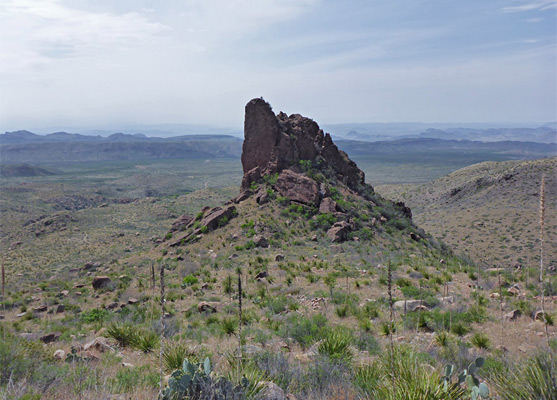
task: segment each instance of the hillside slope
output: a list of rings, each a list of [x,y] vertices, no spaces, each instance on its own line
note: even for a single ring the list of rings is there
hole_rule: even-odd
[[[539,200],[541,177],[546,175],[546,219],[545,224],[546,234],[545,243],[546,261],[551,265],[557,264],[557,249],[554,245],[557,239],[557,179],[556,175],[557,157],[527,161],[486,162],[461,169],[444,177],[423,185],[387,185],[376,188],[379,192],[390,198],[406,202],[412,209],[415,222],[428,232],[442,239],[454,249],[488,265],[508,267],[520,264],[533,266],[539,263]]]

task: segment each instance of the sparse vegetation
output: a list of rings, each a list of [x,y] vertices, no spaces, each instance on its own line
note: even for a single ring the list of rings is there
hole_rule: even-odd
[[[0,239],[5,253],[5,289],[0,308],[0,398],[92,398],[121,394],[134,398],[157,398],[159,369],[152,353],[162,351],[164,374],[183,368],[185,358],[196,367],[209,355],[213,376],[203,382],[204,388],[246,398],[261,390],[260,383],[267,380],[301,399],[386,398],[470,399],[471,391],[458,385],[441,385],[448,362],[460,373],[481,354],[486,363],[476,376],[489,387],[491,398],[526,398],[524,393],[554,394],[547,368],[552,363],[534,350],[542,345],[546,355],[546,336],[539,337],[547,322],[550,344],[554,338],[555,304],[547,300],[545,315],[539,312],[538,258],[526,256],[526,243],[512,249],[523,238],[518,221],[496,233],[499,253],[509,256],[501,272],[486,271],[493,265],[454,255],[447,246],[428,236],[377,193],[366,193],[367,200],[335,188],[314,165],[303,165],[331,187],[331,194],[356,229],[342,243],[331,243],[325,232],[344,217],[292,202],[272,190],[277,176],[265,177],[258,187],[273,191],[267,203],[259,205],[251,198],[237,205],[238,217],[225,220],[215,232],[202,231],[194,238],[180,241],[187,228],[168,235],[168,229],[179,214],[196,215],[198,229],[204,205],[218,205],[237,194],[237,189],[206,189],[198,183],[200,176],[210,176],[212,187],[239,183],[239,176],[217,174],[229,160],[214,166],[194,163],[180,188],[160,171],[170,163],[153,166],[158,177],[156,189],[161,195],[133,197],[135,182],[128,179],[132,165],[123,166],[118,185],[104,180],[94,189],[87,189],[89,173],[70,166],[64,171],[79,171],[66,186],[58,175],[42,177],[48,185],[29,179],[29,192],[12,190],[20,184],[13,177],[2,183],[3,231],[11,231]],[[46,201],[60,191],[67,195],[74,189],[100,191],[106,200],[100,205],[79,210],[59,210]],[[97,335],[105,336],[115,351],[77,350]],[[158,279],[153,279],[151,266],[165,263],[165,300],[161,308]],[[91,286],[93,276],[109,276],[115,290],[95,290]],[[545,273],[544,295],[554,296],[557,286],[554,273]],[[236,271],[242,266],[242,313],[240,318]],[[56,341],[45,345],[38,340],[41,334],[58,334]],[[502,315],[515,309],[521,310],[516,320],[502,320]],[[52,358],[57,348],[66,351],[61,361]],[[18,202],[29,208],[29,215],[16,211]],[[513,267],[514,255],[522,257],[520,270]],[[546,225],[548,238],[555,233],[550,221]],[[546,264],[555,265],[554,256],[549,253]],[[479,224],[470,222],[468,228],[481,231]],[[259,235],[268,240],[268,247],[260,244]],[[397,307],[403,299],[413,306]],[[245,354],[239,358],[239,344]],[[22,244],[9,247],[21,238]]]

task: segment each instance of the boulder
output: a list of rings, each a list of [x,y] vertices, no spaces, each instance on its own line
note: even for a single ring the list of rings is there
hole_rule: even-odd
[[[218,228],[222,224],[225,219],[228,220],[232,219],[236,214],[236,206],[231,205],[223,209],[220,207],[216,207],[207,212],[207,213],[199,225],[206,227],[208,231],[212,231]]]
[[[94,276],[92,283],[92,287],[95,289],[107,288],[108,287],[112,284],[112,280],[107,276],[96,276],[95,278]]]
[[[217,311],[216,305],[215,303],[211,303],[204,301],[203,301],[199,303],[197,307],[199,313],[216,313]]]
[[[44,335],[42,335],[39,339],[44,343],[49,343],[53,342],[58,341],[61,335],[61,332],[51,332]]]
[[[235,203],[239,203],[249,198],[254,193],[250,190],[242,190],[240,194],[232,200]]]
[[[173,222],[171,227],[170,232],[175,232],[183,230],[187,228],[194,222],[194,218],[188,215],[184,214],[185,215],[182,215],[177,219]]]
[[[441,304],[445,305],[446,304],[453,304],[454,302],[454,296],[443,296],[445,297],[440,297],[438,298]]]
[[[319,185],[312,179],[304,175],[289,170],[285,170],[280,173],[274,188],[279,192],[280,195],[298,203],[317,206],[319,199]]]
[[[94,339],[90,342],[84,345],[83,348],[84,351],[88,351],[95,350],[102,353],[102,352],[106,352],[110,351],[114,353],[115,349],[112,344],[107,338],[99,336]]]
[[[319,206],[319,212],[322,213],[335,213],[337,210],[337,203],[332,198],[328,197],[325,197],[321,202]]]
[[[261,205],[266,204],[269,200],[269,196],[266,190],[260,190],[256,195],[255,199],[257,204]]]
[[[503,315],[503,319],[508,321],[512,321],[516,319],[517,317],[521,315],[521,314],[520,310],[516,309],[511,311],[510,312]]]
[[[48,309],[48,307],[45,303],[34,308],[33,311],[38,313],[42,312],[46,312]]]
[[[512,294],[513,295],[517,296],[522,292],[515,286],[513,286],[508,289],[508,293]]]
[[[258,280],[261,279],[262,279],[268,276],[268,275],[267,271],[263,270],[265,271],[261,271],[255,275],[254,279]]]
[[[101,263],[97,262],[88,262],[84,264],[83,269],[86,270],[94,270],[100,267],[101,265]]]
[[[341,242],[346,240],[348,234],[351,230],[351,226],[348,222],[344,221],[341,221],[334,223],[332,227],[327,231],[327,236],[331,241],[336,242]]]
[[[266,238],[258,235],[253,238],[253,240],[256,246],[259,247],[264,248],[268,248],[269,246],[269,244]]]
[[[108,304],[105,307],[106,309],[111,310],[115,309],[119,307],[119,304],[116,302],[112,302]]]
[[[413,311],[418,310],[421,308],[419,307],[424,307],[423,301],[417,300],[401,300],[400,301],[396,301],[393,305],[395,309],[400,309],[404,310],[406,308],[407,311]]]
[[[65,310],[65,305],[63,304],[59,304],[58,306],[57,304],[56,311],[54,311],[58,314],[63,313]]]
[[[287,396],[281,388],[273,382],[269,381],[265,381],[260,383],[262,388],[257,397],[258,400],[289,400]]]
[[[53,354],[53,358],[60,361],[65,359],[66,353],[64,350],[60,349],[57,349]]]

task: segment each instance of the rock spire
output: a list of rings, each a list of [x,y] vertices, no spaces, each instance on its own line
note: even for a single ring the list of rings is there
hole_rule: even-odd
[[[242,182],[242,190],[248,190],[252,182],[256,182],[263,176],[279,173],[286,169],[296,172],[300,172],[300,161],[309,162],[313,165],[332,172],[337,180],[356,191],[365,182],[365,175],[347,155],[334,144],[329,134],[324,134],[315,121],[297,114],[289,116],[282,112],[275,116],[269,103],[261,98],[257,98],[248,102],[245,108],[244,134],[245,138],[241,157],[244,175]]]

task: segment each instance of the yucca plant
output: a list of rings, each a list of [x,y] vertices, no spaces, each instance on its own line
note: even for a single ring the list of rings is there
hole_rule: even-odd
[[[549,350],[540,352],[525,360],[510,364],[508,368],[502,371],[497,372],[490,380],[491,386],[502,400],[520,400],[543,399],[557,399],[557,384],[553,378],[554,373],[557,369],[557,364],[554,360],[557,355],[554,350]]]
[[[453,338],[452,337],[448,332],[444,331],[437,333],[435,337],[435,343],[439,346],[445,348],[449,346],[452,342]]]
[[[489,349],[490,345],[490,340],[489,338],[486,334],[479,332],[475,333],[474,334],[470,340],[470,343],[475,347],[479,349]]]
[[[154,332],[150,330],[137,330],[132,345],[133,347],[138,349],[145,353],[149,353],[155,348],[159,345],[160,339],[158,333]]]
[[[318,353],[326,355],[331,359],[335,361],[339,361],[349,363],[352,361],[353,355],[352,351],[350,347],[351,338],[349,334],[337,330],[330,333],[322,340],[318,347]]]
[[[138,328],[130,323],[112,322],[107,328],[106,334],[110,337],[116,340],[119,345],[123,347],[130,347],[134,345],[137,338]]]
[[[243,393],[245,399],[253,399],[262,391],[264,387],[262,383],[268,380],[268,376],[259,368],[253,363],[232,354],[228,354],[227,359],[230,369],[225,375],[225,378],[237,387],[242,387],[244,392]]]
[[[185,359],[188,359],[195,363],[199,361],[196,352],[190,349],[190,347],[185,343],[180,341],[170,342],[170,341],[166,343],[165,348],[162,355],[163,359],[163,364],[166,371],[172,371],[178,369],[182,366]]]
[[[232,317],[224,317],[221,321],[221,327],[223,332],[228,335],[232,335],[235,334],[238,329],[238,323],[236,318]]]
[[[445,385],[440,374],[422,361],[414,350],[406,346],[394,346],[392,355],[385,352],[370,365],[357,370],[355,381],[361,392],[364,399],[410,400],[454,400],[465,399],[466,391],[456,383]]]

